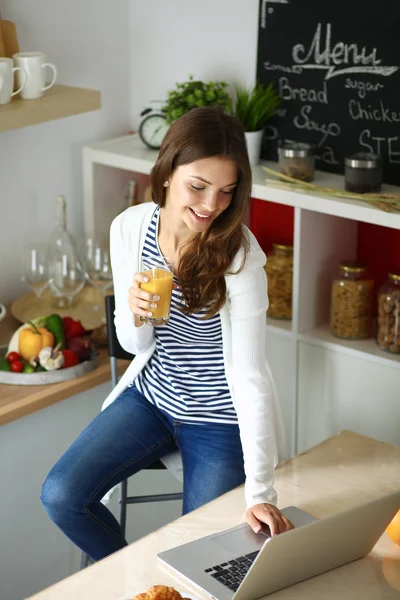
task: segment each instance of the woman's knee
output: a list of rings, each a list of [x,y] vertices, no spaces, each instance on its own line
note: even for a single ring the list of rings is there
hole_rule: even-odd
[[[58,469],[56,465],[50,472],[43,484],[40,498],[43,505],[50,518],[55,522],[60,522],[67,513],[78,508],[77,504],[79,501],[78,495],[73,493],[73,489],[67,477]]]

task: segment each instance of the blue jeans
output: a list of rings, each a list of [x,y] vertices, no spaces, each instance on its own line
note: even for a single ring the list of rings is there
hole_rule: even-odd
[[[183,515],[243,483],[245,478],[242,449],[237,425],[209,424],[195,425],[178,422],[151,404],[134,386],[126,390],[106,409],[93,420],[51,470],[43,486],[41,500],[52,521],[82,550],[94,560],[99,560],[127,545],[118,522],[101,501],[106,492],[114,486],[177,448],[181,451],[184,470],[183,503]]]

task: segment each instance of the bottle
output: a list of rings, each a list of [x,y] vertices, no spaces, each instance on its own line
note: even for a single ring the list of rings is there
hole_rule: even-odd
[[[372,301],[373,281],[368,274],[366,266],[356,261],[349,260],[340,262],[339,274],[333,280],[331,292],[331,304],[330,327],[332,334],[339,338],[350,339],[362,339],[366,338],[370,335],[371,325]]]
[[[64,288],[63,277],[63,271],[65,266],[66,260],[75,262],[76,258],[75,247],[73,239],[67,229],[66,218],[66,200],[64,195],[58,195],[56,201],[56,225],[50,236],[48,246],[49,273],[50,275],[50,289],[52,297],[52,306],[59,308],[63,308],[69,306],[68,298],[60,291]]]
[[[125,195],[124,196],[124,200],[122,210],[120,211],[121,213],[127,209],[128,208],[137,204],[137,198],[136,200],[137,190],[137,182],[134,180],[129,180],[128,183]]]
[[[280,244],[272,243],[273,249],[268,256],[266,265],[266,269],[268,280],[268,290],[269,306],[267,312],[267,316],[273,318],[290,320],[292,317],[292,288],[293,266],[293,246],[289,246]]]
[[[378,306],[377,329],[377,335],[376,339],[378,346],[382,349],[396,354],[400,354],[400,273],[389,272],[387,281],[381,286],[378,292]]]

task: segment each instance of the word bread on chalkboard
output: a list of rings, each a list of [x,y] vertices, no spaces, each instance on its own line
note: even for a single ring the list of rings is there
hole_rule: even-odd
[[[398,33],[400,29],[400,2],[396,0],[381,0],[377,3],[358,0],[336,0],[330,3],[319,0],[260,0],[257,71],[257,79],[264,85],[274,81],[283,101],[278,113],[265,129],[262,151],[263,158],[277,161],[277,146],[281,138],[316,144],[316,165],[318,169],[343,173],[345,157],[360,152],[377,154],[382,157],[384,181],[400,185],[400,55],[398,48]]]

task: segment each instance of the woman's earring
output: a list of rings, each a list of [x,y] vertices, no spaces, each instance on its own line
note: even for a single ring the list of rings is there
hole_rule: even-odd
[[[163,185],[164,187],[168,187],[169,186],[169,182],[167,181],[165,181]]]

